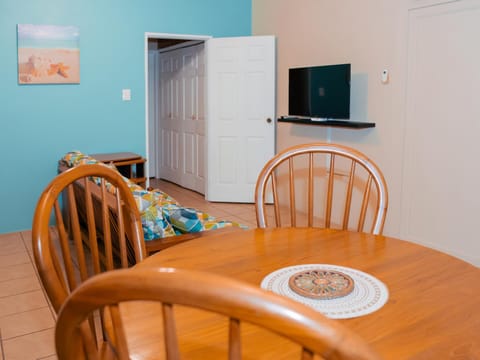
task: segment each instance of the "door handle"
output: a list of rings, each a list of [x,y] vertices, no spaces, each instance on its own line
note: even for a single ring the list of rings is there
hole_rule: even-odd
[[[271,118],[267,118],[266,121],[267,123],[271,123],[272,121],[272,119]]]

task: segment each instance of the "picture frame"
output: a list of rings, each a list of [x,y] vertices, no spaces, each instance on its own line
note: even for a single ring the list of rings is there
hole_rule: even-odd
[[[79,28],[75,26],[41,25],[24,24],[17,24],[17,30],[18,52],[18,84],[80,84],[80,59],[79,36]]]

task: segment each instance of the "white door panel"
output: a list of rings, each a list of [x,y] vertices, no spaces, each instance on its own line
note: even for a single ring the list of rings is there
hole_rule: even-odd
[[[204,84],[204,55],[203,44],[195,46],[178,49],[161,54],[162,71],[161,76],[161,112],[162,116],[160,125],[162,136],[162,160],[160,168],[160,177],[178,184],[184,187],[203,193],[205,185],[204,157],[205,122],[204,105],[199,106],[199,97],[204,102],[204,89],[199,87],[199,84]]]
[[[156,86],[158,79],[158,53],[153,51],[149,51],[148,56],[148,66],[150,70],[148,74],[148,91],[150,95],[148,98],[148,150],[147,159],[155,159],[157,139],[156,139],[158,119],[157,118],[158,114],[157,109],[157,86]],[[156,170],[155,161],[149,161],[147,165],[149,172],[149,176],[154,177],[156,176]]]
[[[172,151],[172,130],[170,129],[169,118],[171,116],[172,108],[171,98],[172,94],[172,83],[171,79],[172,69],[172,59],[168,55],[167,57],[161,56],[159,61],[161,65],[160,70],[160,90],[159,94],[160,112],[159,128],[160,136],[160,153],[161,155],[159,165],[159,177],[172,181],[174,176],[172,172],[172,159],[171,155]]]
[[[203,44],[192,47],[189,47],[181,50],[183,62],[181,77],[184,85],[183,92],[183,110],[182,115],[183,137],[184,143],[183,145],[184,153],[181,185],[204,194],[204,179],[198,173],[199,162],[204,163],[200,158],[197,149],[205,145],[197,143],[204,138],[199,136],[205,133],[204,127],[205,125],[204,119],[199,115],[199,94],[204,92],[204,89],[199,87],[199,68],[203,66]]]
[[[207,69],[208,109],[207,136],[208,180],[206,196],[208,201],[252,202],[256,178],[264,163],[274,155],[275,145],[275,41],[273,36],[260,36],[256,37],[222,38],[207,40]]]
[[[405,157],[403,177],[402,231],[401,236],[425,245],[445,251],[470,261],[475,264],[480,264],[480,243],[477,236],[480,192],[478,185],[480,181],[478,161],[480,130],[480,110],[476,96],[480,91],[480,49],[476,44],[480,30],[480,0],[466,0],[409,11],[409,53],[407,99],[407,114],[405,134]]]
[[[205,94],[207,90],[205,86],[205,78],[206,74],[205,65],[205,48],[203,44],[197,51],[197,72],[196,76],[197,82],[197,101],[196,125],[195,132],[196,136],[196,140],[195,144],[196,148],[196,161],[195,165],[196,169],[195,184],[195,190],[203,194],[205,193],[206,181],[206,154],[205,149],[206,145],[205,141],[206,127],[206,103],[205,105],[206,98]]]
[[[161,84],[160,99],[161,108],[160,112],[161,116],[160,122],[161,144],[161,162],[159,167],[160,177],[173,182],[178,183],[182,180],[179,172],[182,147],[181,140],[181,125],[179,122],[179,101],[178,96],[180,92],[181,83],[175,75],[181,67],[181,63],[177,56],[167,55],[161,54],[161,67],[160,80]]]

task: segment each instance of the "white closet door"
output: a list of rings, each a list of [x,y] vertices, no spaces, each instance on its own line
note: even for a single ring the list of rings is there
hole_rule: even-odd
[[[477,43],[480,32],[480,0],[465,0],[412,10],[409,14],[409,54],[407,94],[407,112],[405,142],[404,184],[402,212],[402,237],[454,254],[480,266],[480,242],[478,238],[478,220],[480,213],[480,169],[478,157],[480,150],[480,108],[477,97],[480,92],[480,48]]]
[[[200,67],[204,67],[203,54],[203,44],[185,48],[180,51],[182,59],[182,68],[181,75],[183,87],[181,97],[183,97],[181,116],[182,121],[183,151],[181,185],[185,187],[204,194],[204,163],[203,159],[204,153],[203,149],[204,147],[205,121],[204,114],[200,114],[199,110],[205,107],[198,102],[203,100],[203,96],[198,95],[204,92],[203,84],[204,70]]]
[[[206,148],[206,131],[207,127],[206,120],[206,74],[205,51],[204,43],[197,50],[197,71],[196,75],[197,85],[197,110],[195,126],[197,140],[195,144],[196,148],[196,157],[197,161],[195,165],[195,170],[196,174],[195,179],[195,185],[194,189],[204,195],[206,188],[206,167],[207,162],[206,157],[207,157]]]
[[[149,51],[148,56],[148,66],[149,70],[148,75],[148,90],[149,94],[148,101],[148,132],[149,136],[148,151],[148,159],[156,159],[156,140],[158,119],[157,118],[157,97],[158,97],[156,84],[159,82],[158,72],[159,68],[158,63],[158,53],[155,51]],[[148,161],[149,177],[157,177],[155,161]]]
[[[160,134],[161,154],[160,177],[204,194],[205,180],[204,160],[205,124],[204,105],[199,103],[204,101],[204,59],[203,44],[165,52],[160,55],[162,70],[160,76],[161,88],[160,105],[161,109]]]
[[[176,73],[180,67],[180,58],[167,53],[160,56],[161,71],[160,74],[160,108],[159,137],[161,152],[159,170],[159,177],[176,183],[180,183],[181,175],[179,171],[181,154],[180,153],[181,130],[179,118],[179,103],[178,96],[180,81],[176,75]]]

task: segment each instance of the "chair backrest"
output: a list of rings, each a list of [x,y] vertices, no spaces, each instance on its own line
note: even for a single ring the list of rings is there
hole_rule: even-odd
[[[283,150],[266,163],[258,177],[255,192],[255,204],[258,227],[296,227],[305,226],[312,227],[333,228],[378,234],[382,233],[388,205],[388,195],[386,183],[382,173],[377,165],[357,150],[337,144],[315,143],[294,146]],[[365,231],[367,223],[372,225]]]
[[[85,359],[86,355],[82,350],[81,327],[84,320],[92,312],[108,305],[111,313],[119,317],[113,319],[116,343],[114,351],[118,359],[129,359],[128,348],[125,339],[127,335],[121,321],[119,304],[132,301],[156,301],[161,302],[163,316],[164,342],[166,359],[176,360],[181,358],[175,324],[175,315],[174,306],[179,305],[195,308],[223,315],[229,320],[229,334],[228,345],[229,359],[241,359],[242,348],[240,335],[242,323],[247,322],[281,335],[300,345],[302,349],[300,359],[313,359],[315,353],[326,359],[380,359],[377,353],[355,334],[336,321],[325,317],[314,309],[290,299],[237,280],[209,273],[189,270],[169,268],[149,268],[145,267],[114,271],[91,278],[75,290],[67,300],[58,317],[56,326],[55,339],[57,355],[60,360]],[[97,353],[89,358],[96,359],[104,359]]]
[[[43,285],[55,311],[58,312],[68,295],[82,282],[93,275],[113,269],[126,267],[145,258],[145,247],[139,211],[130,190],[119,173],[105,165],[90,164],[77,166],[56,176],[44,190],[38,201],[33,220],[32,235],[34,259]]]

